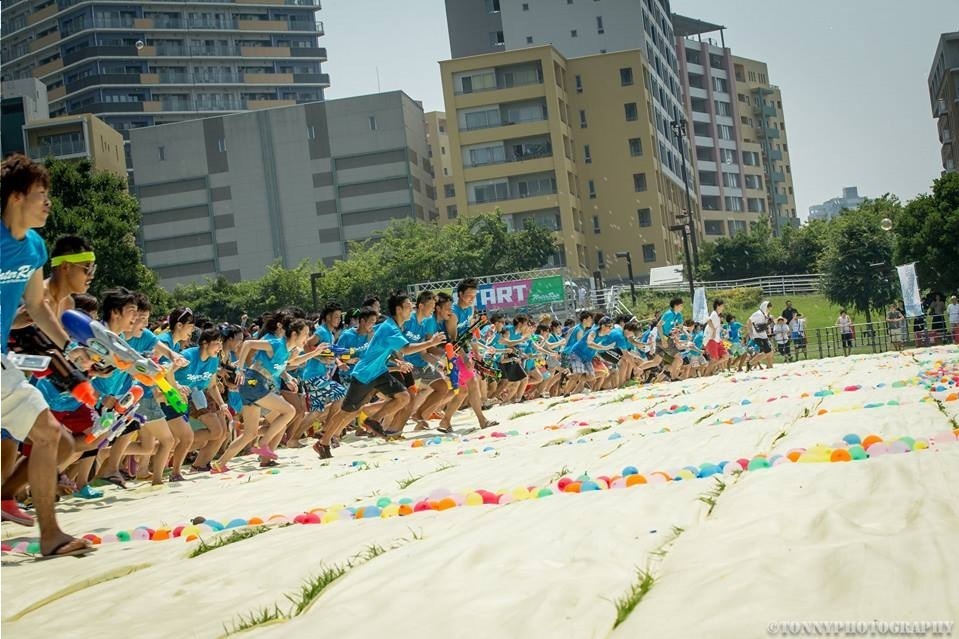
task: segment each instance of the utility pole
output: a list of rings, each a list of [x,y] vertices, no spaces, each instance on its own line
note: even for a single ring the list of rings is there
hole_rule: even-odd
[[[689,185],[686,162],[686,146],[685,142],[687,134],[687,121],[683,118],[671,121],[671,127],[674,131],[679,141],[682,171],[681,175],[683,179],[686,199],[686,214],[689,220],[688,232],[691,242],[693,267],[698,270],[698,249],[695,228],[695,222],[693,217]]]
[[[632,304],[635,309],[636,301],[636,291],[631,257],[631,253],[628,251],[621,251],[614,254],[618,258],[625,258],[627,263],[628,275],[630,283],[630,288]]]

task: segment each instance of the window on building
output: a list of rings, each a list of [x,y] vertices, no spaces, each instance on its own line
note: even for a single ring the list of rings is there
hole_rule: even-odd
[[[595,184],[593,180],[588,180],[587,186],[588,198],[591,199],[596,199],[597,196],[596,191]]]
[[[740,212],[743,211],[743,202],[742,198],[738,197],[726,196],[724,202],[726,211]]]
[[[634,185],[634,190],[637,192],[645,192],[647,189],[647,182],[645,173],[639,173],[633,175]]]
[[[790,186],[788,189],[789,195],[794,195],[793,189],[794,188]]]
[[[578,36],[577,30],[574,29],[570,31],[570,35],[574,38]]]
[[[489,39],[490,47],[494,48],[499,46],[503,46],[505,43],[503,31],[495,31],[493,32],[489,32]]]
[[[637,106],[635,102],[633,102],[624,104],[625,117],[627,121],[634,121],[638,119],[638,111]]]
[[[594,234],[600,234],[601,232],[600,220],[599,216],[594,215],[592,219],[593,219],[593,230]]]
[[[533,37],[531,36],[526,36],[526,43],[528,44],[532,44],[533,42]]]
[[[369,116],[368,119],[369,129],[374,131],[377,130],[377,124],[375,116]]]
[[[500,6],[500,0],[486,0],[486,5],[488,13],[495,13],[501,11]]]
[[[606,267],[604,254],[601,250],[597,250],[597,268],[602,269]]]
[[[735,150],[731,149],[724,149],[720,149],[720,154],[721,162],[725,164],[738,164]]]
[[[639,226],[642,227],[651,227],[652,223],[651,208],[642,208],[637,210]]]
[[[316,138],[315,127],[313,126],[309,126],[308,129],[308,139],[313,140],[317,139]]]
[[[584,162],[588,164],[592,163],[592,161],[590,149],[589,145],[584,145]]]
[[[632,138],[628,140],[628,142],[630,155],[635,157],[638,156],[642,156],[643,152],[642,147],[642,142],[641,138]]]
[[[724,234],[724,228],[723,230],[724,223],[720,220],[704,220],[704,230],[706,235],[713,236],[720,236]]]
[[[222,152],[226,152],[226,145],[225,138],[219,138],[218,141],[218,151],[222,153]]]
[[[735,140],[735,136],[733,127],[728,125],[717,124],[717,138],[724,140]]]
[[[723,185],[728,188],[740,188],[740,177],[738,173],[723,172],[722,176],[723,178]]]
[[[694,136],[701,137],[712,138],[712,129],[710,123],[706,122],[694,122],[693,124]]]
[[[716,92],[728,93],[728,82],[725,78],[713,77],[713,87]]]
[[[587,128],[587,124],[586,111],[584,110],[579,110],[580,129],[581,128]]]
[[[714,100],[715,111],[718,116],[731,117],[733,112],[732,111],[731,103],[727,102],[718,100]]]
[[[457,206],[455,205],[448,205],[446,209],[448,219],[454,219],[458,216]]]
[[[451,184],[444,184],[444,198],[451,198],[455,197],[455,185]]]
[[[602,16],[596,16],[596,20],[597,30],[598,34],[602,34],[605,32],[604,27],[603,20]]]
[[[657,258],[656,257],[656,249],[655,244],[644,244],[642,247],[643,252],[643,256],[644,262],[655,262]]]
[[[529,11],[529,4],[527,3],[523,3],[522,6],[522,10],[525,11]]]
[[[627,67],[619,69],[621,86],[631,86],[634,82],[633,71],[631,67]]]
[[[583,91],[583,86],[582,79],[580,75],[575,75],[575,84],[576,92],[578,93],[582,93]]]

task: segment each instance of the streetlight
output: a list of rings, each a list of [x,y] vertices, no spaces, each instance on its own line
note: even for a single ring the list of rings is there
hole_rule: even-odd
[[[310,275],[310,279],[313,305],[315,311],[319,311],[318,300],[318,289],[317,285],[318,281],[322,278],[323,274],[319,272],[315,272]]]
[[[695,298],[693,272],[687,239],[690,229],[689,224],[679,224],[677,225],[672,225],[668,227],[670,231],[679,232],[682,234],[683,242],[683,249],[685,256],[685,269],[688,275],[688,279],[691,303]]]
[[[630,288],[632,304],[635,309],[636,304],[636,293],[633,270],[632,266],[631,255],[629,251],[621,251],[614,254],[618,258],[625,258],[627,263],[628,275],[630,283]]]
[[[687,122],[684,117],[673,121],[669,124],[678,138],[680,150],[682,171],[687,207],[687,214],[691,223],[688,232],[691,240],[692,254],[692,262],[698,270],[698,251],[692,212],[691,200],[687,172],[685,156],[685,148],[684,140],[687,133]]]

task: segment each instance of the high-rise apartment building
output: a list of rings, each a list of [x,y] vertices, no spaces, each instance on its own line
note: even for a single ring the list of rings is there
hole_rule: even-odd
[[[549,134],[551,168],[560,200],[560,216],[551,220],[562,227],[567,265],[586,272],[598,270],[614,277],[626,274],[625,263],[611,255],[602,236],[609,211],[602,211],[598,202],[587,203],[590,178],[579,184],[580,170],[589,175],[584,146],[596,128],[621,127],[610,137],[622,142],[642,136],[638,122],[649,123],[648,137],[643,140],[643,160],[655,163],[653,169],[624,173],[616,183],[610,174],[591,179],[596,199],[603,193],[636,199],[643,173],[647,186],[665,201],[613,211],[622,220],[611,222],[606,234],[617,228],[626,232],[631,223],[667,227],[676,223],[686,204],[675,211],[670,207],[676,193],[683,195],[682,157],[693,172],[688,146],[675,135],[671,123],[685,117],[669,0],[643,0],[639,2],[600,2],[577,0],[565,4],[546,0],[446,0],[452,60],[442,64],[449,122],[457,125],[457,135],[467,126],[459,113],[472,106],[500,106],[502,121],[511,118],[510,109],[522,117],[535,117],[535,104],[499,92],[526,82],[527,62],[541,64],[543,120],[550,124],[537,135]],[[661,237],[655,242],[633,241],[633,262],[653,266],[681,261],[681,253],[671,237]],[[619,68],[632,70],[634,80],[616,87],[621,100],[602,105],[599,97],[584,88],[618,81]],[[460,168],[471,159],[457,156],[460,147],[450,132],[459,212],[473,194],[459,194],[459,189],[471,180],[461,178]],[[694,174],[689,179],[695,234],[702,234]],[[502,141],[506,156],[513,156],[517,144],[541,144],[545,141],[513,138],[512,132]],[[550,212],[521,206],[516,212],[530,213],[544,224]],[[457,82],[463,74],[476,77],[477,85],[465,86]],[[630,118],[595,115],[613,107]],[[549,78],[561,78],[567,89],[553,91]],[[589,164],[595,162],[597,142],[591,142]],[[587,126],[580,128],[580,111],[587,111]],[[603,61],[599,57],[623,54],[622,59]],[[471,132],[465,139],[492,138]],[[652,248],[642,249],[645,244],[659,245],[654,255]],[[636,167],[634,158],[622,168]],[[563,184],[581,188],[572,193]],[[609,149],[613,156],[619,155],[618,147]],[[649,216],[636,211],[649,208]],[[601,230],[594,233],[594,221]]]
[[[258,278],[275,260],[290,268],[303,260],[332,262],[347,255],[349,241],[368,239],[395,219],[427,220],[434,214],[433,176],[421,106],[400,90],[135,129],[130,132],[134,171],[140,176],[135,192],[141,202],[144,261],[167,287],[221,275],[233,281]]]
[[[866,198],[860,196],[858,192],[858,187],[843,187],[843,193],[841,197],[832,198],[818,205],[809,206],[809,220],[829,220],[839,215],[845,210],[855,210],[864,202]]]
[[[777,234],[784,225],[798,224],[796,212],[780,90],[769,83],[768,71],[764,63],[734,56],[721,37],[724,27],[674,14],[673,21],[677,34],[677,48],[693,142],[705,239],[713,239],[745,231],[761,221],[767,222]],[[718,33],[720,41],[700,37],[707,33]]]
[[[441,62],[454,193],[458,215],[473,215],[499,208],[511,228],[521,228],[527,220],[557,232],[560,247],[551,264],[566,266],[578,276],[600,271],[605,276],[623,276],[626,271],[625,262],[614,257],[616,252],[629,251],[640,277],[651,267],[679,262],[681,250],[677,236],[668,230],[686,206],[683,189],[667,171],[657,134],[652,95],[645,87],[649,79],[644,51],[633,50],[567,59],[551,46],[544,45]]]
[[[327,52],[317,44],[324,27],[316,19],[320,0],[225,0],[221,2],[168,0],[95,3],[72,0],[16,0],[2,3],[2,80],[38,78],[47,86],[51,116],[95,113],[127,138],[129,129],[257,108],[280,106],[321,100],[330,78],[320,69]]]
[[[455,197],[455,186],[453,180],[453,164],[451,160],[448,124],[445,113],[433,111],[425,114],[426,120],[426,132],[429,149],[429,155],[434,175],[434,185],[436,194],[435,203],[436,207],[434,215],[430,216],[430,221],[448,222],[457,218],[458,214]]]
[[[941,34],[934,58],[932,67],[928,77],[929,95],[932,108],[933,117],[937,119],[937,127],[941,149],[941,160],[944,173],[959,171],[959,31]]]

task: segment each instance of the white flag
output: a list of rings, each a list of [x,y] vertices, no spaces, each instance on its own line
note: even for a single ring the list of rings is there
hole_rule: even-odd
[[[707,304],[706,289],[703,287],[694,288],[693,313],[693,321],[700,324],[704,324],[708,321],[709,315]]]
[[[907,317],[915,317],[922,316],[923,312],[919,289],[918,281],[915,269],[915,263],[910,263],[901,266],[897,266],[898,275],[900,280],[902,297],[905,307],[905,313]]]

